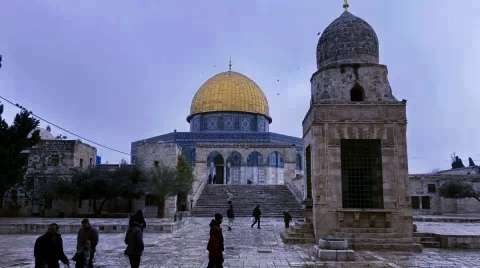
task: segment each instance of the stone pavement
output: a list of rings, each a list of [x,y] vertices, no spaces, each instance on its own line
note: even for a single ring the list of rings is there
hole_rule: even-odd
[[[280,238],[283,223],[281,219],[264,219],[261,230],[249,228],[250,218],[241,218],[236,220],[234,228],[232,232],[227,231],[224,225],[225,249],[225,267],[338,267],[333,263],[322,263],[316,260],[313,254],[312,245],[284,245]],[[210,218],[192,218],[189,223],[175,233],[145,233],[144,238],[146,247],[142,261],[143,267],[206,267],[207,259],[206,243],[207,245]],[[480,267],[480,251],[456,251],[427,249],[422,253],[371,252],[367,251],[357,252],[357,263],[343,263],[343,267]],[[33,267],[33,245],[37,235],[0,235],[0,251],[3,255],[0,259],[0,267]],[[99,245],[97,249],[96,267],[128,267],[128,259],[122,254],[125,247],[123,241],[124,235],[120,233],[101,234]],[[68,256],[72,257],[75,243],[75,235],[71,234],[63,235],[65,251]]]

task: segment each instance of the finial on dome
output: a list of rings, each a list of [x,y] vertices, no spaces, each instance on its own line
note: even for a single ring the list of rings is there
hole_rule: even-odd
[[[345,11],[348,11],[349,5],[348,0],[344,0],[343,9],[344,7]]]
[[[233,70],[232,69],[232,65],[231,56],[229,59],[229,71]]]

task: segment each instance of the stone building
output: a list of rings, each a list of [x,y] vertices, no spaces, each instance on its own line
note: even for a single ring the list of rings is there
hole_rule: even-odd
[[[480,167],[475,166],[473,167],[469,167],[440,171],[428,174],[413,174],[409,176],[409,193],[411,200],[412,207],[414,215],[431,215],[480,213],[480,203],[473,198],[455,199],[447,199],[440,196],[439,191],[440,186],[449,181],[460,181],[471,184],[476,191],[480,193]]]
[[[311,104],[303,122],[307,185],[312,201],[315,238],[330,236],[349,238],[355,247],[408,249],[414,246],[412,236],[412,219],[409,196],[407,191],[408,175],[406,133],[406,101],[398,101],[394,96],[388,81],[388,67],[379,63],[379,43],[374,29],[365,21],[346,11],[323,31],[317,46],[317,71],[311,76]],[[359,233],[375,242],[355,238]],[[386,237],[377,233],[390,233]]]
[[[72,177],[74,170],[80,170],[94,167],[96,155],[96,148],[77,140],[70,140],[54,139],[52,135],[45,135],[45,130],[40,142],[22,153],[28,154],[28,160],[24,182],[11,189],[4,199],[4,207],[9,207],[13,203],[20,208],[18,213],[23,216],[38,215],[50,215],[55,216],[72,214],[75,211],[81,214],[88,214],[88,206],[79,206],[68,204],[59,200],[49,200],[45,199],[43,193],[45,184],[52,180],[69,179]]]
[[[190,113],[187,117],[187,121],[190,125],[190,132],[174,132],[146,139],[133,142],[131,149],[131,163],[145,170],[160,165],[175,166],[179,154],[183,155],[193,168],[194,178],[193,189],[188,198],[190,204],[194,206],[206,184],[235,185],[266,185],[287,184],[297,195],[299,199],[303,199],[304,192],[303,173],[303,150],[302,139],[275,133],[269,131],[269,125],[272,121],[269,111],[268,101],[260,87],[252,80],[243,74],[229,70],[215,75],[209,79],[199,88],[192,101]],[[147,201],[146,210],[150,209]]]

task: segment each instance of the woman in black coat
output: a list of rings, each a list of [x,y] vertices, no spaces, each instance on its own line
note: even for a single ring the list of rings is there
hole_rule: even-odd
[[[141,256],[143,254],[144,246],[143,238],[142,223],[138,222],[134,220],[131,223],[127,231],[125,238],[125,243],[127,246],[125,253],[129,258],[130,264],[132,268],[137,268],[140,266]]]

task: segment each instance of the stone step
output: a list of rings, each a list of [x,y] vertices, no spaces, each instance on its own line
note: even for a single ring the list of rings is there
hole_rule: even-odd
[[[417,243],[390,243],[385,241],[384,243],[361,243],[353,244],[352,247],[355,250],[368,250],[389,251],[400,251],[421,252],[422,250],[422,245]]]
[[[423,241],[419,243],[422,244],[423,247],[428,248],[439,248],[441,247],[441,243],[437,241]]]
[[[282,241],[286,244],[312,244],[316,241],[315,240],[313,236],[309,237],[299,237],[291,236],[290,234],[282,233],[280,235],[282,239]]]
[[[192,211],[191,215],[199,217],[210,217],[217,212],[224,214],[228,208],[226,191],[233,193],[233,202],[234,212],[236,217],[251,217],[254,207],[259,203],[262,213],[262,217],[283,217],[283,211],[289,211],[292,216],[296,218],[304,217],[304,212],[302,206],[298,203],[293,195],[285,185],[206,185],[195,206]]]
[[[337,232],[346,233],[392,233],[394,229],[390,228],[368,228],[360,227],[358,228],[339,228],[338,227]]]
[[[293,232],[290,230],[286,230],[286,235],[294,237],[299,237],[297,238],[306,237],[310,237],[314,238],[313,233],[305,232]]]
[[[347,238],[347,240],[353,244],[373,243],[382,243],[386,241],[389,243],[401,244],[404,243],[411,243],[415,241],[413,238]]]
[[[387,238],[391,239],[400,238],[404,238],[405,236],[404,234],[396,233],[348,233],[336,232],[334,236],[337,237],[349,239],[354,238]]]

